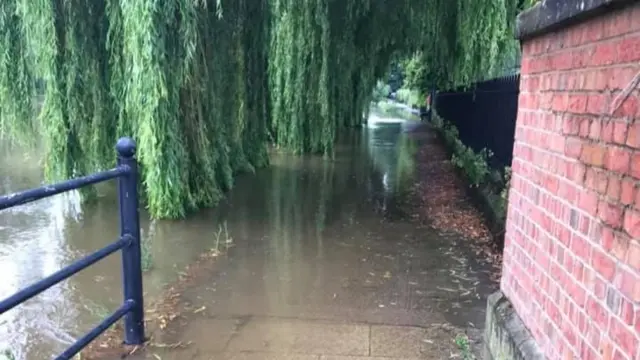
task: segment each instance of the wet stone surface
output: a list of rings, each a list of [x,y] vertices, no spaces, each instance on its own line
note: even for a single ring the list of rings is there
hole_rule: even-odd
[[[490,277],[492,270],[479,262],[462,235],[440,232],[411,218],[402,208],[407,189],[414,181],[411,162],[403,166],[402,161],[413,156],[404,153],[422,145],[406,139],[406,127],[399,124],[380,124],[352,138],[348,146],[339,149],[335,162],[312,158],[276,157],[271,168],[259,171],[254,177],[243,178],[231,194],[227,219],[233,243],[224,256],[217,259],[213,270],[180,295],[181,317],[154,338],[149,347],[134,357],[157,359],[313,359],[336,360],[369,359],[440,359],[463,358],[454,340],[457,334],[467,334],[477,342],[484,324],[486,297],[493,289]],[[181,344],[185,348],[172,350],[153,346],[154,342]]]

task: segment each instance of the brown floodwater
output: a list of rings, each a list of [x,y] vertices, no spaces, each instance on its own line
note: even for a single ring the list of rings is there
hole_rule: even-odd
[[[198,255],[222,243],[274,237],[281,239],[273,251],[293,256],[308,251],[318,252],[315,256],[322,257],[324,236],[329,228],[336,244],[335,222],[353,225],[347,236],[354,236],[354,230],[365,232],[364,226],[378,219],[402,217],[397,202],[411,181],[413,165],[412,146],[405,132],[414,122],[372,114],[367,127],[342,135],[333,160],[317,156],[296,156],[273,154],[271,167],[239,177],[227,200],[216,208],[202,211],[182,221],[151,221],[146,214],[142,214],[141,225],[143,237],[151,244],[151,269],[145,273],[144,283],[147,300],[156,297],[167,283],[175,281],[183,268],[197,259]],[[0,212],[0,298],[4,298],[82,257],[114,241],[118,235],[118,217],[114,186],[100,187],[100,201],[81,207],[76,193],[68,193]],[[122,302],[120,258],[117,253],[0,316],[0,351],[9,350],[17,360],[50,359],[95,325]],[[0,156],[0,191],[5,194],[38,186],[42,184],[42,171],[37,150],[19,150],[2,143],[4,150]],[[313,251],[304,244],[314,243]],[[295,240],[305,237],[304,243]]]

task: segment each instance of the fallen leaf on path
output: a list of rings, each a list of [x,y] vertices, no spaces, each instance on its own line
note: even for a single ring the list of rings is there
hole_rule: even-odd
[[[152,347],[161,348],[169,348],[173,349],[178,348],[182,348],[187,346],[191,344],[191,342],[186,343],[186,344],[182,342],[176,342],[178,343],[168,344],[158,343],[154,343],[148,344]]]
[[[439,290],[448,291],[446,292],[451,292],[455,293],[459,291],[454,289],[442,287],[439,287],[438,285],[437,289]]]

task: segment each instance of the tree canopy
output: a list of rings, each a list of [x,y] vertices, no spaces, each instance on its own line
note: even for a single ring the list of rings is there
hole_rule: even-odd
[[[399,57],[418,53],[425,66],[423,81],[448,86],[468,83],[495,68],[500,55],[513,45],[512,30],[519,0],[72,0],[1,0],[0,11],[0,132],[25,142],[41,136],[46,147],[45,176],[50,180],[80,175],[113,165],[113,145],[119,136],[133,136],[137,142],[145,202],[153,218],[179,218],[198,208],[215,205],[233,184],[233,175],[268,165],[267,143],[298,153],[307,152],[332,154],[337,131],[342,128],[362,125],[376,81],[385,76],[391,61]],[[38,80],[45,84],[42,105],[36,94]]]

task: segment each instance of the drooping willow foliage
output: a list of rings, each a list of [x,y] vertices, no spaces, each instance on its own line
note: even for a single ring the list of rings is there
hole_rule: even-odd
[[[33,135],[31,120],[32,77],[42,79],[45,84],[45,98],[34,130],[43,135],[47,149],[45,174],[48,179],[58,179],[86,173],[113,166],[114,156],[113,146],[119,136],[132,136],[138,141],[138,152],[147,206],[154,217],[175,218],[184,216],[189,210],[216,204],[223,192],[233,186],[233,173],[263,166],[267,163],[266,132],[268,94],[266,77],[268,33],[266,0],[233,0],[222,9],[221,3],[189,0],[162,1],[144,0],[129,1],[71,0],[2,0],[0,7],[0,24],[2,56],[0,60],[0,95],[2,129],[14,136],[28,138]]]
[[[417,60],[424,69],[419,75],[420,87],[430,84],[446,87],[468,84],[495,70],[507,52],[514,50],[513,25],[520,0],[510,0],[271,0],[272,32],[269,60],[269,75],[273,114],[271,121],[271,131],[278,145],[300,152],[318,152],[331,153],[336,133],[343,126],[360,126],[364,120],[374,82],[385,74],[392,59],[418,53]]]
[[[415,47],[415,52],[410,54],[404,65],[409,71],[408,77],[409,87],[427,91],[433,86],[442,89],[449,89],[469,85],[474,82],[498,76],[514,63],[519,52],[519,43],[514,39],[513,30],[517,13],[524,8],[530,6],[530,0],[481,0],[475,1],[453,0],[429,0],[424,3],[431,9],[427,14],[428,20],[424,19],[419,21],[426,26],[424,32],[429,33],[428,37]]]
[[[22,141],[42,137],[46,147],[45,170],[47,179],[57,179],[84,174],[113,165],[113,144],[120,135],[136,138],[146,204],[153,218],[180,218],[193,209],[215,205],[225,191],[232,187],[234,174],[267,165],[267,141],[291,151],[331,154],[337,133],[341,128],[361,126],[365,118],[376,80],[384,76],[392,59],[419,50],[428,66],[427,76],[440,82],[465,82],[492,65],[510,35],[518,0],[87,0],[1,0],[0,5],[0,132]],[[36,83],[44,83],[43,104],[35,103]]]

